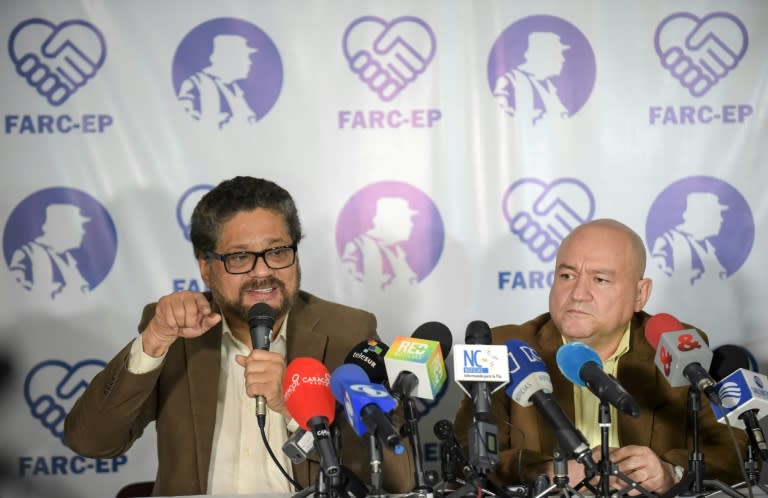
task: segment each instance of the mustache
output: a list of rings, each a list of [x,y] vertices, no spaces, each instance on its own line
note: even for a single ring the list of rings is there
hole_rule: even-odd
[[[240,294],[242,295],[249,291],[252,291],[269,287],[274,287],[280,289],[281,291],[285,291],[285,287],[284,283],[277,279],[269,277],[271,278],[254,279],[247,282],[243,284],[240,290]]]

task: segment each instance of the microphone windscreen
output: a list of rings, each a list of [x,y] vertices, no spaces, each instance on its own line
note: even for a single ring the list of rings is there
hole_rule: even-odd
[[[492,337],[491,330],[488,324],[483,321],[477,320],[470,322],[467,326],[465,336],[465,343],[471,345],[491,345],[492,341]]]
[[[344,398],[345,384],[369,384],[370,381],[364,370],[360,366],[353,364],[342,364],[333,371],[330,380],[330,388],[335,398],[339,403],[344,404]]]
[[[265,325],[271,329],[275,320],[275,312],[269,305],[264,302],[258,302],[251,307],[248,312],[248,322],[250,327],[254,328],[258,325]]]
[[[649,318],[645,325],[645,337],[654,350],[657,349],[660,338],[663,333],[684,330],[684,327],[678,319],[671,315],[666,313],[659,313]]]
[[[360,342],[349,352],[344,361],[345,364],[355,364],[362,368],[372,383],[376,383],[383,384],[388,382],[387,372],[384,360],[385,355],[389,349],[387,345],[373,338],[369,338]]]
[[[536,392],[542,391],[546,393],[553,393],[553,387],[545,364],[537,352],[526,341],[515,339],[506,341],[510,378],[510,382],[506,388],[506,394],[523,407],[532,405],[531,396]]]
[[[594,362],[602,369],[602,362],[598,354],[591,347],[582,343],[574,342],[565,344],[558,349],[556,355],[556,362],[563,375],[571,382],[582,387],[586,387],[586,384],[582,378],[580,372],[585,363],[590,362]]]
[[[745,348],[735,345],[721,345],[712,351],[713,355],[709,370],[709,373],[717,383],[732,373],[741,368],[748,370],[757,371],[753,366],[753,357]]]
[[[452,347],[452,334],[447,326],[440,322],[435,321],[431,321],[422,324],[413,332],[412,337],[420,339],[435,341],[440,343],[441,352],[444,359],[448,356]]]
[[[330,388],[330,374],[324,364],[314,358],[306,357],[298,357],[289,363],[284,373],[282,385],[284,402],[290,414],[303,430],[311,430],[307,424],[309,420],[315,417],[325,417],[330,425],[333,421],[335,413],[335,400]]]

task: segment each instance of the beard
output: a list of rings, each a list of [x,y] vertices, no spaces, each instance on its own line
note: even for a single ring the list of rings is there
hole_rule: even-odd
[[[216,289],[210,289],[215,301],[230,324],[234,321],[248,324],[248,313],[251,306],[244,305],[244,296],[251,290],[267,287],[272,287],[277,289],[281,299],[278,308],[271,307],[277,321],[285,317],[294,304],[297,298],[300,286],[301,276],[301,270],[297,263],[296,285],[294,287],[294,292],[289,293],[284,282],[274,277],[264,278],[254,278],[244,283],[241,287],[238,294],[237,300],[230,300],[225,297]]]

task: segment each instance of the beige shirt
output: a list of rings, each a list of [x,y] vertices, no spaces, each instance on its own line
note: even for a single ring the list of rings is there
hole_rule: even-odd
[[[251,350],[233,335],[224,317],[222,317],[221,370],[219,374],[217,407],[211,459],[209,467],[207,494],[291,493],[293,489],[271,459],[263,443],[255,413],[256,401],[246,395],[243,368],[235,360],[235,355],[248,355]],[[292,476],[291,462],[281,449],[288,437],[288,432],[298,427],[294,420],[287,421],[281,414],[268,409],[266,417],[265,430],[270,447],[288,474]],[[164,357],[155,358],[143,353],[140,336],[133,343],[129,357],[128,370],[138,374],[147,372],[161,365]],[[271,341],[269,351],[286,356],[286,334],[288,317],[286,317],[276,338]]]
[[[599,399],[587,388],[574,384],[574,410],[575,416],[574,424],[585,436],[591,449],[601,444],[601,429],[599,423]],[[629,351],[630,337],[630,324],[628,324],[616,351],[607,359],[603,363],[603,372],[617,377],[618,360]],[[611,447],[620,447],[617,423],[617,409],[610,404],[610,414],[611,424],[609,430],[609,443]]]

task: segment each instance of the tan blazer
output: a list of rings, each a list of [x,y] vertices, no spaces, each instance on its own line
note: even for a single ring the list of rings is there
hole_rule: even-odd
[[[151,420],[156,422],[158,467],[153,494],[169,496],[206,493],[216,413],[222,331],[219,324],[198,338],[177,340],[171,347],[161,368],[142,375],[131,374],[126,367],[130,344],[123,348],[93,380],[68,415],[65,424],[65,441],[76,453],[93,458],[111,458],[126,452]],[[292,309],[287,331],[287,362],[304,355],[321,360],[332,373],[344,360],[348,352],[362,340],[376,336],[376,318],[368,312],[329,302],[302,291]],[[366,439],[357,436],[346,421],[339,421],[342,431],[342,463],[366,482],[370,474]],[[405,492],[413,487],[413,466],[408,454],[397,456],[384,449],[384,487],[391,492]],[[319,466],[316,459],[293,466],[294,478],[304,487],[315,481]],[[139,330],[144,329],[154,314],[155,303],[145,306]]]
[[[687,468],[688,457],[692,442],[692,424],[687,410],[688,400],[688,387],[671,388],[666,380],[658,371],[654,362],[655,351],[645,339],[644,326],[650,315],[644,312],[634,313],[631,325],[630,350],[619,360],[617,379],[640,405],[640,415],[637,419],[620,412],[611,422],[618,425],[619,438],[622,445],[641,445],[650,447],[665,461]],[[553,433],[534,407],[523,407],[512,401],[502,388],[492,398],[493,415],[499,429],[500,461],[496,469],[497,477],[506,483],[517,483],[523,481],[518,471],[518,464],[522,467],[524,476],[529,479],[534,476],[526,475],[526,468],[550,460],[557,443]],[[538,351],[546,365],[553,384],[553,396],[570,420],[574,420],[573,384],[561,374],[556,362],[556,352],[562,344],[561,336],[547,313],[521,325],[506,325],[492,329],[494,344],[502,344],[511,339],[522,339]],[[716,478],[728,483],[741,482],[741,463],[738,459],[726,426],[717,422],[706,398],[701,395],[700,430],[700,448],[703,453],[707,478]],[[465,397],[456,416],[455,426],[462,444],[466,445],[466,432],[472,420],[472,402]],[[746,446],[746,437],[743,431],[737,429],[736,435],[743,456]],[[519,450],[522,446],[522,457],[518,459]],[[506,420],[519,430],[512,429]]]

